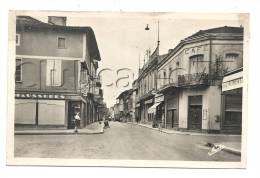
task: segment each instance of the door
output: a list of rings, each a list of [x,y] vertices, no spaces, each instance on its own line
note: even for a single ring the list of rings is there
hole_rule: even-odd
[[[173,114],[172,110],[168,110],[167,112],[166,121],[166,128],[173,128]]]
[[[193,130],[201,130],[202,128],[202,96],[189,96],[189,101],[188,118],[188,129]]]
[[[69,101],[68,104],[68,129],[73,129],[75,126],[74,117],[77,112],[80,112],[80,102],[78,101]]]
[[[169,128],[178,128],[178,118],[177,114],[176,109],[172,109],[167,111],[166,126]]]

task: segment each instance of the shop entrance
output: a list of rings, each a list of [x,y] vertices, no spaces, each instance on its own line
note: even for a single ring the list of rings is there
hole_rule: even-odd
[[[189,100],[188,117],[188,129],[193,130],[201,130],[202,128],[202,96],[189,96]]]
[[[78,101],[69,101],[68,104],[68,129],[74,129],[75,126],[74,117],[77,112],[80,112],[80,102]]]
[[[176,109],[171,109],[167,111],[166,124],[166,128],[178,128],[178,119]]]

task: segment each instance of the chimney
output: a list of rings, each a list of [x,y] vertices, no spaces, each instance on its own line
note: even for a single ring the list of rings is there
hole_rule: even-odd
[[[54,25],[66,26],[67,17],[55,16],[48,16],[48,23]]]

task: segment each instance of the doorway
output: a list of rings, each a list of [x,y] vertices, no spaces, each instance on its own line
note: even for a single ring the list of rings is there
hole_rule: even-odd
[[[179,123],[178,122],[178,118],[177,114],[176,109],[171,109],[167,111],[166,123],[166,127],[169,128],[178,128]]]
[[[80,102],[78,101],[69,101],[68,104],[68,129],[74,129],[75,127],[74,117],[77,112],[80,112]]]
[[[189,101],[188,116],[188,129],[191,130],[201,130],[202,128],[202,96],[189,96],[188,103]]]

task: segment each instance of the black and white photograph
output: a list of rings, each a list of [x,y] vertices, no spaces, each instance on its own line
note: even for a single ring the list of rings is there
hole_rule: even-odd
[[[7,164],[12,165],[98,166],[149,167],[226,168],[245,168],[247,155],[247,103],[248,71],[249,13],[204,13],[158,12],[74,12],[49,11],[9,11],[8,99],[7,140]]]

